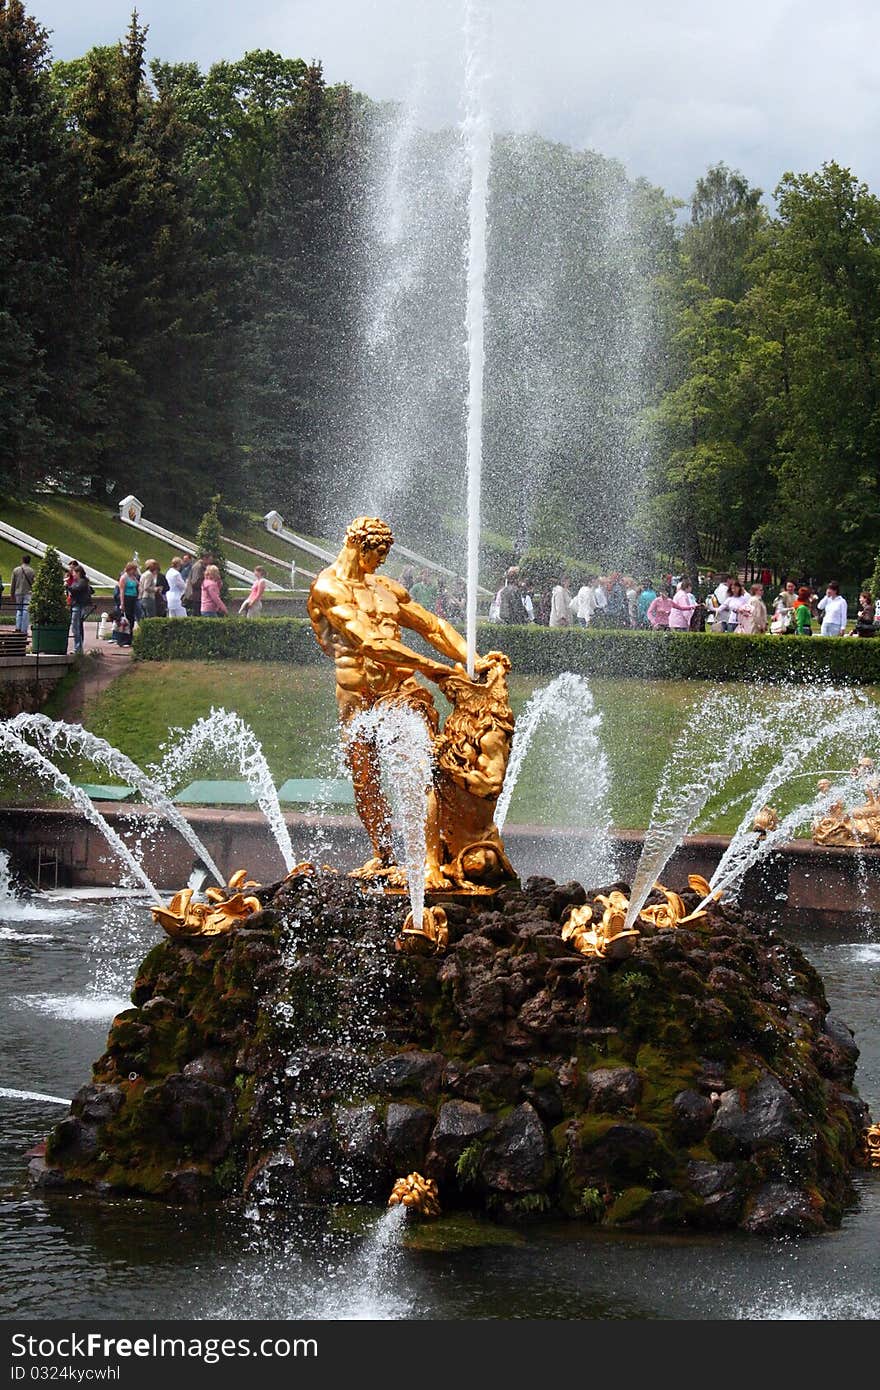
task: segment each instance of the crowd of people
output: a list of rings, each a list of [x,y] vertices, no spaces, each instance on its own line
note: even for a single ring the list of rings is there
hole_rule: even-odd
[[[216,618],[229,615],[222,595],[222,574],[212,554],[204,551],[195,559],[188,553],[173,557],[167,570],[163,573],[157,559],[148,559],[141,568],[137,555],[125,566],[114,591],[113,630],[110,638],[121,645],[129,645],[135,624],[144,618],[163,617],[178,619],[189,617]],[[254,566],[254,583],[238,610],[240,616],[259,617],[262,611],[262,601],[266,586],[265,569],[261,566]]]
[[[768,606],[767,581],[744,585],[738,576],[722,574],[702,578],[697,593],[689,577],[668,575],[659,584],[649,580],[641,582],[619,572],[587,576],[575,593],[565,574],[539,593],[523,578],[517,566],[511,566],[490,607],[489,619],[505,623],[537,622],[552,627],[600,627],[708,631],[743,634],[808,635],[873,637],[880,627],[880,597],[875,601],[867,590],[861,591],[852,632],[847,633],[850,619],[847,601],[837,580],[829,581],[821,598],[812,587],[787,580]]]
[[[226,616],[228,611],[222,596],[222,575],[211,554],[203,553],[195,560],[188,554],[174,557],[164,573],[156,559],[147,559],[142,567],[136,554],[125,566],[114,588],[112,617],[108,636],[119,645],[130,645],[135,625],[143,618],[159,616],[173,618]],[[74,653],[81,654],[84,649],[84,626],[87,615],[94,610],[94,590],[83,565],[74,559],[69,562],[64,581]],[[15,630],[27,636],[29,631],[31,596],[36,577],[29,554],[25,553],[11,575],[10,596],[15,606]],[[248,594],[239,607],[239,616],[260,617],[266,582],[264,567],[254,566],[254,581]],[[0,576],[0,599],[5,587]]]
[[[837,580],[829,581],[821,598],[812,586],[787,579],[768,607],[766,579],[746,586],[735,574],[701,576],[697,592],[687,576],[666,575],[661,582],[642,581],[619,572],[586,576],[576,592],[566,574],[539,589],[530,584],[516,565],[510,567],[489,608],[489,620],[510,624],[535,623],[557,628],[578,627],[689,630],[747,634],[774,634],[873,637],[880,629],[880,598],[861,590],[851,632],[849,606]],[[220,617],[229,614],[222,596],[222,575],[212,554],[174,556],[164,573],[155,558],[140,564],[137,554],[126,565],[114,589],[111,640],[129,646],[135,626],[143,617]],[[409,569],[401,573],[401,583],[417,603],[460,628],[465,622],[466,599],[464,585],[457,579]],[[95,600],[84,566],[72,559],[65,580],[75,653],[83,651],[85,618]],[[27,635],[31,594],[36,574],[26,553],[11,575],[10,595],[16,607],[15,629]],[[252,588],[237,610],[241,616],[259,617],[266,584],[265,569],[255,565]]]

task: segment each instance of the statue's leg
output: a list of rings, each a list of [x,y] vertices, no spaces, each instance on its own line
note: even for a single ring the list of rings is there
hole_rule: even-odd
[[[387,866],[394,863],[390,808],[381,790],[381,773],[375,745],[371,740],[356,737],[349,740],[346,749],[346,758],[352,777],[356,809],[369,837],[377,863],[375,867]]]
[[[425,828],[426,836],[426,888],[430,891],[441,891],[452,886],[453,881],[444,870],[445,848],[441,834],[440,817],[440,809],[436,791],[432,788],[427,795],[427,811]]]

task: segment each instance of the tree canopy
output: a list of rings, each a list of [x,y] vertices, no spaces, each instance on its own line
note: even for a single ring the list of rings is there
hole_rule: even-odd
[[[192,525],[219,491],[232,507],[279,510],[304,531],[325,530],[342,509],[390,508],[401,537],[420,542],[458,535],[463,507],[466,369],[463,312],[467,182],[456,132],[416,130],[397,109],[325,81],[320,63],[261,49],[209,66],[147,58],[148,31],[135,10],[120,42],[53,64],[46,31],[19,0],[0,0],[0,251],[11,272],[0,280],[0,459],[5,486],[19,494],[50,485],[109,499],[133,488],[154,513],[177,500]],[[492,149],[484,417],[484,522],[519,549],[543,545],[610,568],[675,557],[689,569],[751,559],[797,574],[864,579],[880,551],[880,201],[850,170],[830,161],[813,173],[784,173],[770,203],[743,173],[718,162],[697,180],[688,209],[602,155],[530,136],[497,135]]]

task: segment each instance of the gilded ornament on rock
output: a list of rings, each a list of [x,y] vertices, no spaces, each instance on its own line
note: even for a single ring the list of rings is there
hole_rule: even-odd
[[[388,1201],[388,1207],[401,1205],[408,1211],[414,1212],[423,1217],[438,1217],[441,1213],[437,1184],[433,1180],[424,1178],[416,1171],[398,1179],[395,1183]]]
[[[255,913],[261,911],[262,905],[259,898],[243,890],[260,888],[256,881],[249,879],[245,870],[240,869],[231,876],[226,891],[212,886],[206,890],[204,902],[194,900],[194,889],[186,888],[174,895],[168,904],[151,908],[153,918],[173,938],[209,937],[225,934],[242,925]]]
[[[443,953],[448,943],[447,915],[441,906],[427,907],[423,908],[421,927],[415,926],[413,912],[408,914],[401,932],[395,942],[395,946],[398,951],[410,953]]]

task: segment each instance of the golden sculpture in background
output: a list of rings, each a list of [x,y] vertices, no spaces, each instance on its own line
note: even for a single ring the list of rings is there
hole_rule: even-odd
[[[151,908],[153,918],[173,938],[211,937],[224,934],[240,926],[251,916],[263,908],[259,898],[246,891],[261,887],[258,883],[248,878],[246,870],[240,868],[230,877],[226,891],[211,886],[205,892],[206,902],[194,902],[194,889],[186,888],[174,895],[168,904]]]
[[[423,1217],[438,1217],[441,1213],[437,1184],[433,1180],[427,1179],[414,1172],[398,1179],[395,1183],[388,1201],[388,1207],[401,1205],[408,1211],[413,1211]]]
[[[829,846],[859,848],[880,844],[880,798],[877,778],[873,758],[860,757],[852,775],[863,783],[866,800],[863,804],[847,809],[842,800],[837,800],[820,816],[813,821],[812,838],[814,843]],[[817,785],[818,792],[824,796],[831,790],[832,784],[827,778],[821,778]]]
[[[779,826],[779,817],[776,809],[766,804],[756,815],[751,828],[763,837],[769,832],[775,831]]]
[[[863,1166],[874,1168],[880,1168],[880,1123],[873,1123],[862,1134],[862,1147],[860,1161]]]
[[[474,680],[466,674],[466,641],[449,622],[418,605],[398,581],[376,573],[391,549],[394,535],[379,518],[359,517],[349,527],[339,556],[312,582],[307,610],[320,646],[335,662],[337,706],[344,730],[359,713],[386,704],[409,706],[425,720],[433,743],[435,773],[428,797],[426,832],[426,887],[430,891],[486,892],[515,876],[494,823],[494,811],[506,770],[514,724],[506,683],[509,661],[503,653],[493,652],[476,659]],[[389,886],[404,887],[405,877],[394,861],[389,809],[382,791],[377,749],[371,737],[359,732],[347,739],[346,755],[353,782],[356,808],[370,839],[374,856],[354,873],[363,878],[383,878]],[[433,695],[418,678],[434,682],[453,707],[441,731]],[[401,639],[402,628],[415,632],[447,661],[406,646]]]

